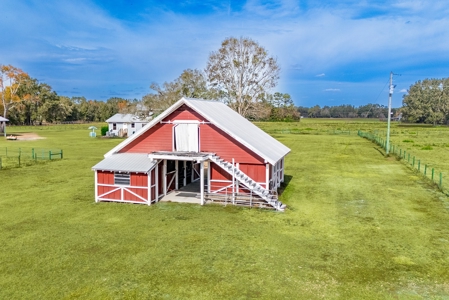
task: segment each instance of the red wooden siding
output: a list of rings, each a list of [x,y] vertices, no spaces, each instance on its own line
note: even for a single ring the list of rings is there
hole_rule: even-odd
[[[258,164],[259,165],[253,164],[244,164],[240,163],[238,168],[254,180],[259,183],[266,183],[266,167],[267,166]]]
[[[156,124],[156,125],[143,134],[119,151],[121,153],[149,153],[155,151],[172,151],[173,144],[172,133],[173,124]]]
[[[205,152],[211,152],[215,153],[225,160],[231,162],[234,157],[235,162],[244,163],[263,164],[264,160],[252,151],[234,139],[226,133],[214,125],[210,124],[202,124],[200,127],[200,151]]]
[[[97,171],[97,177],[98,183],[107,184],[113,185],[114,183],[114,174],[113,172],[101,171]]]
[[[216,164],[211,162],[210,161],[211,173],[211,179],[214,180],[232,180],[232,176]]]
[[[134,174],[131,174],[131,186],[138,186],[143,187],[148,186],[148,178],[147,174],[142,173]]]

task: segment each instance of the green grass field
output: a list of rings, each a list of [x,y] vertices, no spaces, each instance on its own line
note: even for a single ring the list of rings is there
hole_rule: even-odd
[[[62,126],[39,128],[21,127],[9,128],[10,132],[34,131],[47,139],[32,141],[6,141],[0,138],[0,147],[64,148],[64,160],[0,171],[0,299],[9,299],[252,299],[447,299],[449,295],[449,200],[426,180],[392,157],[384,158],[378,146],[353,134],[326,134],[331,130],[381,130],[387,124],[379,122],[308,120],[300,123],[263,123],[258,125],[292,149],[286,160],[286,186],[280,200],[289,206],[285,213],[246,208],[165,203],[150,206],[110,203],[94,203],[94,182],[91,167],[102,159],[102,155],[121,141],[116,139],[90,139],[85,125],[68,129]],[[294,128],[319,134],[280,133],[279,129],[290,130]]]

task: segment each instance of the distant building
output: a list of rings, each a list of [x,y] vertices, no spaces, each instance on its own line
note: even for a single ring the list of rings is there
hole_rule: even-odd
[[[401,121],[402,119],[402,113],[400,113],[400,114],[396,116],[391,119],[393,121]]]
[[[131,136],[134,134],[147,124],[151,120],[151,116],[145,119],[142,119],[137,116],[133,114],[119,114],[119,113],[106,120],[108,124],[109,129],[108,130],[108,135],[113,136],[121,136],[119,137],[127,136]]]

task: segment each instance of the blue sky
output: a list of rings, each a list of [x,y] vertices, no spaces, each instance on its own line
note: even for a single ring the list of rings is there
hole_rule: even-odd
[[[402,102],[402,97],[411,84],[421,79],[449,77],[449,3],[445,0],[413,0],[367,1],[361,0],[319,1],[285,0],[281,1],[259,0],[237,1],[193,0],[181,1],[79,0],[75,1],[55,0],[16,0],[0,2],[0,34],[2,42],[0,49],[0,64],[11,64],[21,68],[33,77],[49,84],[59,95],[84,96],[89,99],[105,100],[110,97],[139,98],[150,92],[149,86],[153,82],[173,81],[186,68],[204,69],[210,52],[218,49],[225,37],[249,37],[257,41],[276,57],[282,69],[279,85],[273,90],[291,94],[296,104],[301,106],[375,103],[386,104],[388,99],[387,83],[390,71],[403,75],[394,77],[396,87],[392,105],[399,107]]]

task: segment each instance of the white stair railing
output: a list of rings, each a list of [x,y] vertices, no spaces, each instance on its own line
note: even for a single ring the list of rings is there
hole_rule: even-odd
[[[272,193],[267,189],[263,187],[234,165],[232,163],[228,162],[218,156],[219,155],[212,154],[208,156],[210,160],[218,165],[228,173],[231,175],[236,177],[236,179],[249,189],[253,193],[257,195],[263,199],[269,204],[279,211],[284,211],[286,205],[279,201],[276,194]]]

